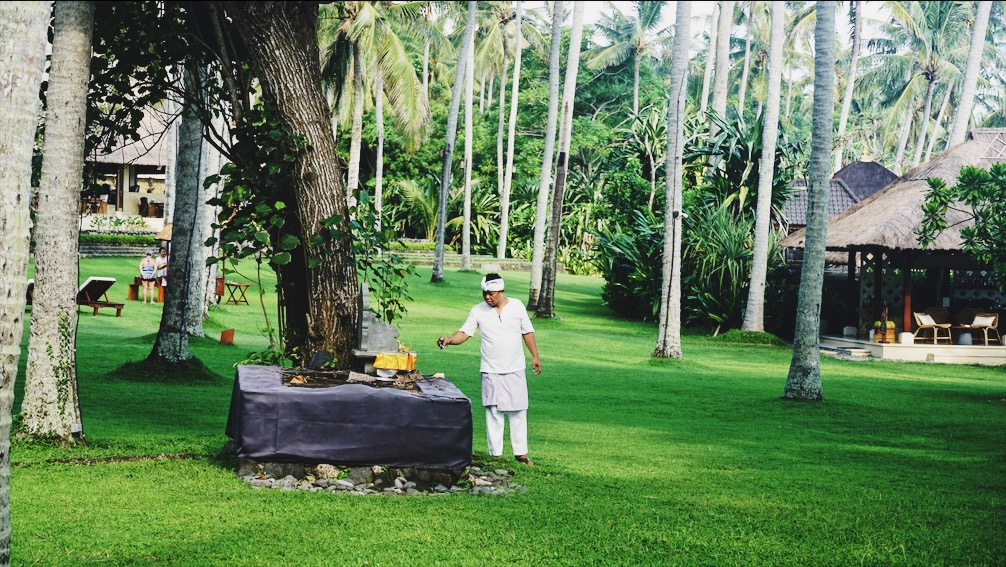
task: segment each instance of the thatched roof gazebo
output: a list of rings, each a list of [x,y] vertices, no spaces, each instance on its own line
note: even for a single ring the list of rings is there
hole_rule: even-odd
[[[904,309],[904,329],[911,329],[911,269],[924,268],[977,269],[973,261],[961,252],[963,244],[960,231],[973,221],[966,213],[950,208],[947,213],[948,229],[939,234],[931,245],[925,250],[918,244],[916,232],[923,218],[922,208],[928,189],[928,178],[940,177],[950,186],[955,185],[962,166],[969,165],[987,168],[995,163],[1006,161],[1006,129],[974,129],[965,142],[943,152],[927,163],[913,169],[883,189],[828,220],[826,250],[849,252],[849,280],[854,280],[857,263],[854,255],[861,253],[860,262],[865,267],[873,265],[874,282],[870,284],[861,278],[859,294],[872,285],[873,311],[877,311],[883,298],[882,275],[885,254],[889,263],[903,269],[902,295],[890,304],[902,304]],[[803,248],[805,241],[805,228],[782,239],[781,246]]]

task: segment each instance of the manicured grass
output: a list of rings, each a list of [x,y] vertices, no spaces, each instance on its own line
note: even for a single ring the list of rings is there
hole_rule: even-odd
[[[14,443],[11,487],[14,563],[48,565],[172,563],[182,565],[465,565],[510,564],[749,565],[1000,565],[1006,562],[1006,375],[1001,368],[822,360],[825,402],[797,403],[780,400],[790,357],[787,347],[747,344],[734,338],[685,337],[683,361],[652,360],[656,326],[615,319],[599,302],[600,280],[560,275],[557,308],[562,320],[534,320],[545,372],[531,377],[530,441],[536,468],[519,468],[508,458],[492,464],[513,469],[530,492],[497,497],[464,495],[386,498],[253,490],[234,476],[231,462],[219,457],[235,361],[265,346],[257,306],[230,306],[213,312],[206,339],[193,340],[193,350],[215,375],[198,380],[129,378],[116,368],[145,358],[154,340],[160,307],[129,303],[122,316],[82,314],[78,334],[80,389],[88,447],[64,450]],[[475,402],[475,454],[485,460],[484,422],[479,402],[478,341],[440,351],[433,341],[457,328],[478,296],[478,274],[447,271],[447,283],[433,286],[425,269],[410,286],[415,300],[401,326],[401,341],[419,352],[418,365],[425,373],[444,372]],[[84,260],[81,274],[132,277],[138,259]],[[103,456],[156,456],[163,453],[198,457],[87,463],[52,461]],[[505,273],[509,296],[526,299],[526,273]],[[238,329],[235,347],[222,347],[215,339],[229,326]]]

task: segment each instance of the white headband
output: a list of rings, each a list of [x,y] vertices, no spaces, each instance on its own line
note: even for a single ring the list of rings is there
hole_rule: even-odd
[[[481,282],[481,287],[482,291],[500,291],[504,290],[504,280],[501,278],[488,281],[488,283],[484,276]]]

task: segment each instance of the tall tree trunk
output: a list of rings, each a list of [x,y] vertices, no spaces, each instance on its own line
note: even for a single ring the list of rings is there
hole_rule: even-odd
[[[465,134],[464,161],[464,195],[462,229],[461,269],[467,271],[472,270],[471,249],[471,213],[472,191],[473,143],[473,100],[474,78],[474,33],[472,39],[472,45],[469,45],[468,56],[465,65],[465,90],[464,94],[465,116],[464,130]]]
[[[211,250],[205,246],[205,241],[215,233],[212,224],[217,222],[217,207],[208,204],[209,200],[217,196],[218,190],[217,183],[206,188],[206,179],[220,172],[221,154],[204,136],[201,140],[197,194],[195,202],[195,223],[193,227],[189,262],[191,266],[188,292],[190,301],[186,326],[186,331],[189,336],[204,337],[203,322],[208,314],[208,307],[216,302],[215,293],[210,293],[215,287],[216,264],[206,267],[206,260]],[[216,133],[224,130],[223,116],[217,114],[211,118],[211,127]],[[187,210],[179,212],[183,215],[188,214]]]
[[[427,100],[429,100],[429,72],[430,50],[430,42],[428,38],[424,42],[423,60],[422,65],[423,79],[422,83],[424,92],[426,96]]]
[[[981,69],[982,56],[986,42],[986,36],[990,13],[993,2],[989,1],[978,1],[967,65],[962,83],[960,102],[956,110],[953,126],[947,144],[948,148],[964,142],[969,124],[973,106],[978,77]]]
[[[949,106],[952,90],[951,85],[948,85],[946,90],[945,95],[935,122],[933,132],[929,139],[926,151],[925,158],[926,162],[930,161],[933,152],[937,141],[939,130],[943,123],[944,117]]]
[[[842,167],[844,150],[848,145],[844,139],[853,97],[861,43],[863,13],[861,9],[862,0],[854,0],[850,6],[852,17],[854,21],[849,72],[847,78],[840,115],[837,135],[838,141],[835,151],[834,163],[832,171],[836,172]]]
[[[317,352],[326,352],[347,366],[356,343],[359,289],[352,259],[351,237],[339,238],[321,248],[311,244],[312,237],[322,232],[326,219],[337,219],[348,230],[347,196],[341,181],[336,149],[322,88],[317,37],[318,5],[311,3],[285,2],[237,2],[225,4],[249,53],[249,59],[262,82],[264,95],[275,101],[279,122],[287,131],[304,137],[308,146],[299,159],[298,175],[293,179],[285,203],[294,206],[296,225],[303,244],[294,250],[292,261],[281,270],[288,347],[296,347],[308,357]],[[316,266],[310,259],[323,260]]]
[[[174,184],[175,161],[178,120],[171,120],[168,124],[164,136],[164,150],[166,158],[165,171],[164,208],[164,223],[170,222],[173,217],[174,211],[174,207],[173,203],[175,191]],[[177,106],[174,101],[169,99],[164,102],[165,112],[168,116],[173,116],[177,109]]]
[[[730,65],[729,46],[735,1],[731,0],[721,0],[717,34],[716,53],[716,59],[714,72],[712,110],[719,116],[725,119],[726,113],[729,84],[728,84]],[[715,125],[710,124],[710,136],[715,135],[717,129]]]
[[[671,65],[667,134],[666,181],[666,196],[661,297],[657,342],[652,356],[664,358],[682,358],[681,339],[681,258],[683,165],[685,102],[687,91],[687,73],[690,36],[691,2],[678,0],[676,11],[675,31]]]
[[[914,110],[908,110],[903,120],[895,155],[892,171],[901,177],[903,171],[903,161],[911,128],[912,121],[914,114]]]
[[[737,109],[739,119],[743,119],[747,86],[750,69],[750,50],[753,34],[754,0],[749,0],[747,3],[748,12],[747,23],[747,30],[745,42],[745,48],[741,81],[739,87],[739,91]]]
[[[31,192],[31,162],[39,110],[38,94],[46,58],[46,37],[50,11],[48,2],[24,2],[0,2],[0,240],[3,244],[0,248],[0,565],[9,565],[11,532],[10,511],[10,451],[11,411],[14,399],[14,387],[23,336],[29,252],[29,196]]]
[[[509,227],[509,212],[513,173],[513,168],[518,102],[518,98],[522,53],[522,15],[523,1],[516,0],[515,30],[515,51],[509,115],[506,164],[501,205],[501,212],[500,229],[497,253],[499,259],[506,258]]]
[[[497,184],[496,191],[501,197],[504,184],[505,168],[504,138],[505,132],[506,100],[505,100],[507,68],[506,42],[504,38],[504,45],[503,64],[500,76],[501,80],[500,85],[498,118],[497,131]]]
[[[927,92],[920,123],[920,129],[912,165],[913,169],[921,163],[921,157],[925,147],[925,142],[929,129],[929,124],[931,120],[932,101],[935,89],[935,77],[928,82],[927,88]]]
[[[791,108],[793,86],[793,82],[792,78],[786,79],[787,89],[786,104],[784,114],[786,116],[790,116]]]
[[[809,173],[809,201],[804,258],[798,295],[793,355],[783,395],[785,399],[804,400],[823,400],[820,367],[820,321],[828,214],[827,205],[829,192],[833,134],[835,52],[835,3],[823,0],[818,0],[816,7],[814,93],[812,133],[812,149]]]
[[[177,138],[175,212],[172,229],[172,253],[168,268],[168,278],[170,283],[165,290],[164,306],[154,346],[147,360],[180,363],[192,358],[188,343],[188,327],[192,310],[200,310],[198,305],[192,305],[194,298],[202,299],[202,294],[191,295],[192,289],[194,250],[197,244],[199,219],[201,215],[199,206],[201,179],[202,126],[196,113],[187,106],[182,112]],[[194,63],[188,63],[183,70],[183,82],[187,101],[198,100],[202,89],[200,74]]]
[[[706,56],[706,62],[704,70],[700,103],[700,115],[704,115],[708,107],[709,96],[716,56],[717,32],[718,13],[722,10],[721,2],[717,2],[709,27],[709,44]]]
[[[354,42],[352,47],[353,61],[353,97],[350,152],[348,161],[347,182],[347,202],[351,207],[355,202],[355,196],[359,189],[359,174],[362,144],[362,129],[364,98],[363,58],[360,46]]]
[[[635,50],[633,57],[633,96],[632,109],[631,130],[634,134],[639,111],[639,75],[641,62],[640,60],[641,56],[639,52]]]
[[[491,108],[492,103],[493,99],[494,87],[495,75],[495,71],[489,71],[489,84],[486,90],[486,98],[487,96],[486,109]]]
[[[66,443],[84,439],[78,398],[75,349],[77,309],[75,297],[78,287],[79,202],[84,162],[84,142],[94,9],[94,2],[74,2],[58,1],[55,6],[52,59],[46,96],[48,105],[45,143],[36,230],[36,248],[35,297],[30,328],[24,395],[21,410],[22,421],[29,435],[40,437],[55,436]]]
[[[774,162],[778,137],[781,84],[781,72],[783,61],[783,45],[785,41],[785,3],[774,3],[770,5],[771,15],[770,47],[768,61],[765,115],[763,120],[762,151],[759,167],[759,181],[757,192],[756,216],[752,268],[747,305],[741,330],[755,332],[764,332],[764,307],[771,225],[771,208],[774,174]]]
[[[564,4],[563,0],[555,0],[553,4],[552,27],[549,61],[549,94],[544,147],[536,207],[531,268],[529,297],[527,307],[533,313],[537,308],[541,285],[546,219],[548,215],[549,190],[552,184],[552,172],[558,104],[561,48],[561,33]]]
[[[377,66],[374,91],[375,103],[375,115],[377,142],[376,155],[374,204],[376,221],[375,229],[380,230],[382,225],[383,195],[383,184],[384,150],[385,134],[383,105],[384,93],[383,71]]]
[[[572,25],[562,101],[562,115],[560,126],[558,156],[549,223],[544,253],[542,283],[537,309],[535,313],[535,317],[553,317],[556,275],[558,264],[557,260],[565,189],[568,165],[568,155],[570,147],[573,111],[575,99],[576,80],[579,63],[583,26],[584,1],[574,1]]]
[[[486,76],[484,72],[480,79],[479,107],[479,113],[480,115],[484,113],[485,106],[486,92]]]
[[[468,10],[461,50],[458,54],[458,62],[451,94],[443,157],[441,180],[438,208],[436,244],[431,282],[436,283],[444,281],[444,245],[447,217],[447,204],[451,173],[454,147],[456,137],[458,113],[462,94],[465,69],[466,65],[461,63],[468,60],[468,52],[471,48],[472,40],[476,24],[477,1],[470,0],[468,4]]]

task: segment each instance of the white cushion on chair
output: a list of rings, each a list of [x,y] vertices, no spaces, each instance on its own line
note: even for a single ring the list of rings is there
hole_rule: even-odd
[[[973,321],[972,325],[978,327],[991,327],[995,320],[995,316],[976,316]]]
[[[926,313],[918,313],[917,315],[921,325],[927,326],[936,325],[935,321],[932,316]]]

